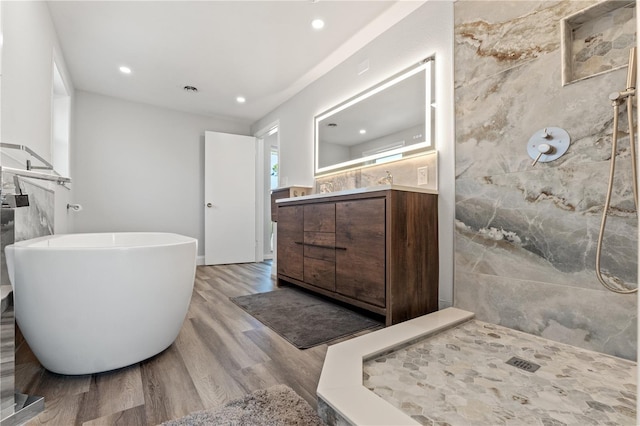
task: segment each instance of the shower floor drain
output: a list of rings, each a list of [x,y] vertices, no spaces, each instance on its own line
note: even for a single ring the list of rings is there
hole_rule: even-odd
[[[537,371],[540,367],[540,365],[527,361],[521,358],[515,357],[510,358],[506,363],[508,364],[529,372],[533,372]]]

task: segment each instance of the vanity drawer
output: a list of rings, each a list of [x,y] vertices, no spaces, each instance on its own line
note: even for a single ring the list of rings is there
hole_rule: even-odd
[[[304,256],[307,257],[334,262],[335,260],[335,233],[315,232],[304,232]]]
[[[335,291],[335,263],[330,261],[323,260],[306,257],[304,259],[304,281],[315,286],[331,291]]]
[[[325,203],[321,204],[304,205],[304,231],[327,232],[335,232],[335,203]]]

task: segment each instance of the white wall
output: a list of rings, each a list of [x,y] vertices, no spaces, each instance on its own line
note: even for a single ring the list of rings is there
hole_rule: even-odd
[[[73,232],[143,231],[173,232],[197,238],[199,255],[203,255],[204,243],[204,132],[208,130],[249,135],[249,126],[243,123],[190,114],[122,100],[87,92],[77,91],[75,117],[77,142],[72,151],[72,167],[74,171],[74,202],[82,205],[84,210],[76,213]]]
[[[1,141],[5,142],[26,145],[51,163],[53,67],[54,57],[58,65],[61,75],[67,86],[72,91],[73,85],[64,60],[55,29],[51,20],[48,8],[45,2],[14,2],[2,1],[3,38],[3,62],[1,112]],[[65,232],[68,228],[66,206],[70,191],[55,185],[50,185],[56,192],[55,232]],[[70,100],[73,106],[73,94]]]
[[[320,167],[325,167],[334,164],[345,162],[354,158],[351,156],[349,147],[343,145],[335,144],[327,142],[323,142],[322,149],[318,162]]]
[[[441,307],[453,304],[453,266],[454,174],[454,135],[453,72],[453,1],[429,1],[353,55],[275,110],[252,125],[253,130],[259,129],[276,120],[280,122],[280,164],[281,182],[286,182],[313,186],[313,117],[322,112],[428,56],[436,55],[435,69],[437,110],[436,115],[436,147],[439,152],[438,180],[439,184],[440,297]],[[357,72],[359,64],[368,59],[370,64],[369,71],[359,76]]]
[[[51,159],[51,102],[53,78],[53,64],[54,54],[60,67],[60,71],[68,86],[73,87],[63,59],[56,32],[50,17],[48,8],[44,2],[3,2],[3,73],[4,87],[2,95],[3,114],[2,141],[27,145],[47,160]]]

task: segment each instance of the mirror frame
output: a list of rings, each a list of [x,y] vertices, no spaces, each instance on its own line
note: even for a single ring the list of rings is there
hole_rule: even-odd
[[[408,68],[377,84],[347,100],[314,117],[314,171],[316,177],[332,173],[363,167],[370,161],[389,156],[408,153],[412,155],[425,151],[434,146],[433,137],[433,127],[432,122],[434,113],[433,109],[435,106],[433,81],[435,60],[433,56],[421,61],[417,64]],[[320,122],[362,101],[422,71],[425,72],[426,87],[425,96],[425,140],[418,143],[366,156],[327,166],[319,167],[319,151],[320,145],[319,136]],[[403,159],[409,157],[403,155]]]

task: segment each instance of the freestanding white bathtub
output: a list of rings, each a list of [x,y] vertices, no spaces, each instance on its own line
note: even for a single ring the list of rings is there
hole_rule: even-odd
[[[10,281],[13,287],[16,320],[29,346],[44,367],[55,373],[71,375],[89,374],[106,371],[130,365],[162,352],[176,339],[188,310],[194,282],[197,239],[169,233],[97,233],[57,235],[23,241],[7,246],[5,250]]]

